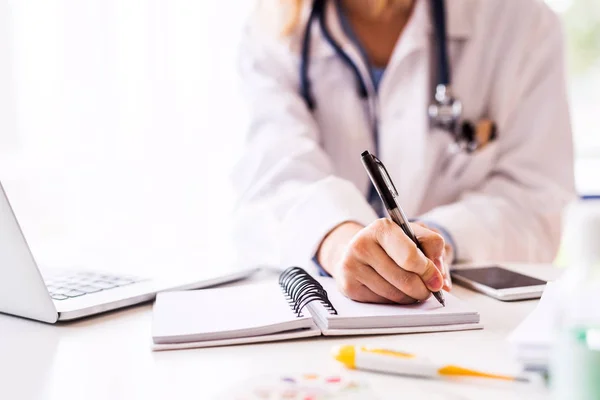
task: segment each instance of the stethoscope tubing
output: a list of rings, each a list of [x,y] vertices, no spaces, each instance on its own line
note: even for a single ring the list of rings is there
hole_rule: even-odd
[[[308,107],[311,111],[315,111],[316,105],[311,88],[311,83],[308,75],[310,56],[310,51],[311,29],[314,22],[318,21],[319,26],[324,37],[327,42],[334,50],[336,54],[351,70],[356,79],[358,96],[362,99],[367,99],[369,95],[366,83],[363,78],[358,67],[349,56],[334,39],[326,23],[325,12],[326,0],[314,0],[312,8],[305,30],[302,42],[302,46],[300,68],[300,92]],[[435,32],[435,45],[436,59],[438,64],[437,73],[437,86],[441,85],[450,86],[450,71],[447,47],[446,18],[444,0],[430,0]]]
[[[434,56],[437,63],[436,80],[432,102],[428,110],[431,127],[446,131],[454,138],[456,147],[472,153],[486,143],[479,143],[473,133],[475,128],[471,122],[462,120],[463,107],[461,101],[454,96],[451,86],[451,75],[448,48],[445,0],[429,0],[434,29]],[[302,41],[300,68],[300,93],[310,111],[314,112],[317,106],[309,77],[311,31],[315,22],[317,22],[325,40],[334,50],[336,54],[354,75],[359,98],[366,100],[366,111],[369,117],[373,132],[376,149],[378,145],[378,103],[376,90],[369,94],[369,89],[358,67],[351,58],[334,39],[326,23],[325,8],[328,0],[314,0]],[[496,139],[494,134],[491,140]]]

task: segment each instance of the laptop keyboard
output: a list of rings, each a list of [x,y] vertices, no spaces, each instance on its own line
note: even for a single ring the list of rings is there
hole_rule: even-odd
[[[83,272],[72,272],[53,275],[44,280],[51,297],[55,300],[65,300],[103,291],[125,286],[139,282],[143,279],[131,276],[115,275],[81,271]]]

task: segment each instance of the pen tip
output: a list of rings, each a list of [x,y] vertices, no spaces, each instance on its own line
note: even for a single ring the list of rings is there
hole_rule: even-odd
[[[445,307],[446,306],[445,301],[445,299],[442,292],[441,291],[434,293],[434,296],[443,307]]]

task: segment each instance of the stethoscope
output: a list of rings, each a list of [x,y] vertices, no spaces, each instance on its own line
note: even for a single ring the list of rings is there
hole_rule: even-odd
[[[436,128],[447,132],[453,137],[454,141],[450,148],[451,151],[462,151],[473,152],[482,146],[476,127],[471,122],[462,120],[463,109],[462,102],[452,94],[449,61],[447,46],[446,13],[444,0],[430,0],[434,28],[435,50],[435,58],[437,62],[437,82],[432,102],[428,109],[428,114],[431,128]],[[302,43],[300,70],[300,93],[311,112],[317,108],[311,89],[311,82],[308,75],[310,52],[311,28],[313,23],[317,21],[325,39],[333,48],[337,55],[351,70],[355,77],[359,98],[369,101],[369,93],[364,80],[358,68],[348,55],[333,38],[330,31],[325,22],[325,10],[326,0],[314,0],[311,12],[306,27]],[[495,139],[495,125],[486,142]],[[376,125],[374,133],[377,137]]]

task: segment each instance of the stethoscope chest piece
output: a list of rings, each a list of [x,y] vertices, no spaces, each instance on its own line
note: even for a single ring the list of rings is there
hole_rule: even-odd
[[[429,106],[428,113],[431,123],[431,127],[443,130],[452,133],[456,133],[459,127],[458,124],[462,114],[463,109],[462,102],[453,96],[450,86],[443,84],[439,84],[436,88],[434,103]]]
[[[453,95],[450,86],[442,84],[436,86],[435,100],[429,107],[428,112],[432,129],[439,129],[450,133],[454,140],[448,149],[452,153],[465,152],[472,153],[485,147],[487,144],[496,139],[497,131],[495,124],[489,120],[481,120],[475,125],[469,121],[462,120],[463,108],[462,102]]]

